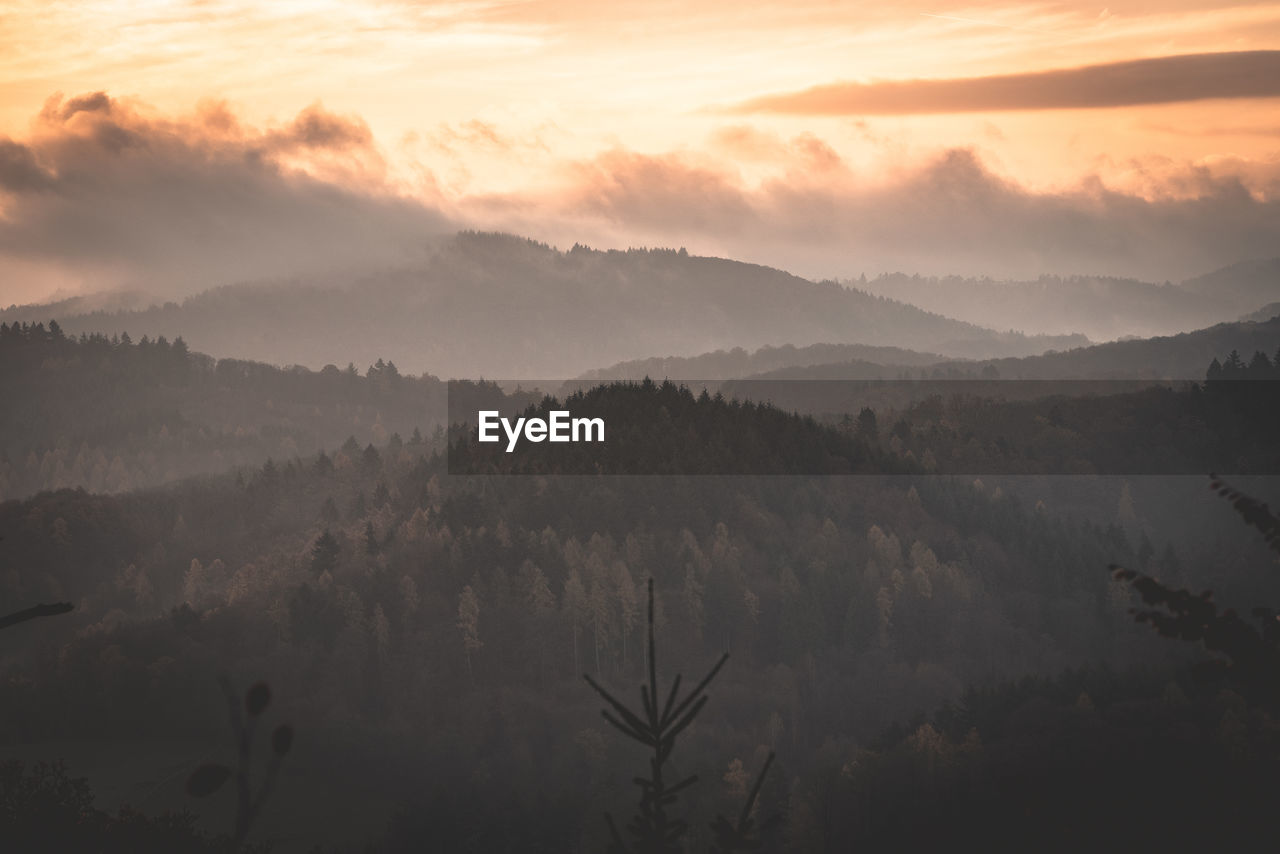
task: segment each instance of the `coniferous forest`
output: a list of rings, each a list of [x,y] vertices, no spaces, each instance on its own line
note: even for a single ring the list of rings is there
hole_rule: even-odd
[[[790,851],[915,850],[946,846],[1000,850],[1254,849],[1277,791],[1280,578],[1276,570],[1274,362],[1265,354],[1222,353],[1199,382],[1144,387],[1047,385],[1043,395],[992,396],[967,380],[906,402],[825,413],[818,399],[796,411],[668,381],[598,383],[567,395],[401,375],[392,362],[317,372],[203,357],[175,339],[64,334],[56,322],[0,327],[5,408],[0,515],[0,666],[0,831],[21,851]],[[563,407],[618,425],[603,448],[541,445],[520,455],[478,445],[460,414],[490,407],[532,415]]]
[[[171,0],[57,3],[0,3],[0,854],[1015,854],[1276,852],[1280,767],[1280,0],[916,3],[510,0]]]

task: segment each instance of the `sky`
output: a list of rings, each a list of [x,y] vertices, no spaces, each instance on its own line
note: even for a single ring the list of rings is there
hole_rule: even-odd
[[[215,285],[254,278],[303,277],[414,263],[433,236],[468,227],[512,231],[560,246],[664,245],[774,265],[815,278],[890,272],[1030,277],[1048,273],[1107,274],[1176,281],[1280,247],[1280,3],[1221,3],[1210,0],[1122,0],[1108,4],[995,2],[862,4],[813,0],[778,2],[430,2],[297,0],[268,2],[36,2],[0,0],[0,305],[123,286],[177,296]]]

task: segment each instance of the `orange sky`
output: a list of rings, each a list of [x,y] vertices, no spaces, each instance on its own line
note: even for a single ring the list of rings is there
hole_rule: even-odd
[[[667,242],[667,230],[617,201],[624,182],[649,180],[625,168],[676,169],[696,183],[699,176],[755,205],[759,192],[826,178],[862,188],[889,185],[956,149],[967,150],[993,177],[1031,193],[1121,192],[1149,200],[1205,193],[1203,181],[1230,178],[1263,203],[1276,199],[1280,176],[1280,79],[1227,56],[1205,96],[1202,70],[1152,64],[1155,89],[1190,93],[1197,101],[1063,108],[1060,95],[1036,101],[1047,80],[1019,75],[1103,65],[1101,92],[1113,87],[1109,64],[1201,54],[1280,50],[1280,2],[1241,4],[1173,0],[1092,5],[1073,3],[863,4],[808,0],[769,4],[645,2],[290,2],[31,2],[7,0],[0,7],[0,136],[31,147],[32,159],[53,175],[52,155],[36,143],[53,131],[38,116],[49,97],[102,92],[146,120],[181,123],[185,134],[209,132],[211,112],[257,134],[277,134],[311,105],[369,131],[354,158],[302,146],[273,155],[283,167],[303,169],[339,185],[416,198],[459,223],[512,228],[557,242]],[[952,89],[912,91],[915,105],[888,116],[866,105],[902,99],[886,82],[958,81]],[[877,266],[825,250],[801,273],[844,276]],[[992,109],[981,89],[1010,81],[1029,92],[1010,109]],[[691,249],[742,253],[729,236],[692,229]],[[31,269],[51,259],[27,257],[0,238],[1,270]],[[75,289],[94,284],[83,264],[57,281]],[[0,187],[0,211],[11,220],[22,207]],[[755,259],[803,268],[804,262],[781,251]],[[1070,94],[1089,85],[1070,75],[1054,85]],[[815,95],[796,96],[818,86],[824,107],[811,110]],[[1280,67],[1262,54],[1263,70]],[[964,112],[938,112],[955,102]]]

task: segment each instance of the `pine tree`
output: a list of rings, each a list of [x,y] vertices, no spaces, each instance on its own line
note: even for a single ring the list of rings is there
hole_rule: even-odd
[[[562,602],[562,607],[572,625],[573,653],[573,664],[575,672],[581,672],[578,639],[581,625],[588,617],[588,600],[587,593],[577,569],[573,567],[566,578]]]
[[[320,451],[315,461],[314,468],[315,473],[322,476],[326,475],[332,472],[334,468],[332,460],[324,451]]]
[[[708,701],[706,690],[730,657],[725,652],[707,675],[684,697],[680,698],[681,676],[675,676],[669,691],[660,693],[658,688],[654,623],[654,584],[651,578],[648,583],[647,684],[641,685],[641,711],[633,712],[589,675],[584,674],[584,679],[609,706],[600,712],[604,719],[621,733],[649,749],[648,777],[637,776],[634,781],[641,791],[638,808],[627,829],[635,840],[635,848],[628,848],[611,814],[606,813],[613,854],[676,854],[685,850],[681,842],[688,830],[688,822],[669,814],[677,805],[679,794],[698,782],[698,777],[693,775],[674,783],[667,783],[665,774],[679,735],[689,727]],[[758,849],[762,844],[753,814],[760,790],[774,757],[771,751],[736,824],[719,815],[713,825],[713,853]]]
[[[340,513],[331,495],[325,499],[320,511],[320,519],[327,525],[335,524],[340,519]]]
[[[616,560],[613,565],[614,581],[618,603],[618,622],[622,643],[622,658],[624,667],[627,661],[627,642],[629,634],[639,620],[639,602],[635,584],[625,563]]]
[[[856,435],[870,445],[878,444],[878,427],[875,413],[870,407],[864,407],[859,413],[856,426]]]
[[[340,548],[337,540],[326,527],[315,543],[312,550],[311,568],[313,573],[318,576],[328,573],[332,573],[337,567],[337,559]]]
[[[480,639],[478,622],[480,613],[480,604],[479,599],[471,586],[466,585],[459,597],[458,616],[457,626],[463,636],[463,644],[469,676],[473,678],[472,663],[472,653],[476,652],[483,647],[483,643]]]

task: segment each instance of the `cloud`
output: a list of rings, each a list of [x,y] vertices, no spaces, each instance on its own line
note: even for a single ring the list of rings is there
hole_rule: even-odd
[[[992,172],[972,149],[951,149],[926,162],[871,178],[838,162],[818,171],[806,166],[812,155],[797,145],[789,163],[780,163],[774,176],[749,186],[733,168],[690,154],[647,155],[618,149],[577,164],[565,173],[566,185],[547,195],[486,197],[475,213],[489,223],[564,245],[576,240],[598,246],[665,245],[775,265],[813,278],[893,271],[1033,278],[1043,273],[1091,273],[1177,281],[1245,258],[1270,257],[1280,243],[1280,187],[1273,164],[1222,163],[1192,168],[1167,165],[1145,177],[1151,196],[1122,192],[1091,178],[1060,192],[1036,192]],[[757,152],[778,152],[790,146],[767,137],[734,131],[718,138]],[[1249,178],[1267,182],[1269,193],[1245,185]]]
[[[827,84],[796,92],[765,96],[728,108],[728,112],[816,115],[898,115],[1056,109],[1100,108],[1181,102],[1223,98],[1263,98],[1280,96],[1280,50],[1191,54],[1093,65],[1076,68],[981,77]]]
[[[646,230],[668,230],[675,221],[691,232],[714,230],[752,215],[748,201],[729,176],[708,166],[690,164],[677,155],[646,156],[620,148],[572,165],[569,170],[569,185],[555,205],[562,210],[599,217],[616,224]]]
[[[317,104],[305,109],[284,129],[267,134],[264,138],[271,146],[286,150],[301,148],[346,151],[355,150],[370,151],[373,146],[373,137],[368,127],[362,120],[344,118],[327,112]]]
[[[52,186],[54,178],[38,166],[34,153],[29,147],[8,139],[0,139],[0,191],[22,192],[46,189]]]
[[[827,143],[811,133],[802,133],[787,141],[775,134],[765,132],[748,125],[734,125],[717,129],[711,136],[711,147],[739,161],[765,163],[783,163],[810,173],[843,168],[843,163],[838,153]]]
[[[566,247],[578,242],[600,247],[663,245],[768,264],[816,278],[892,271],[1021,277],[1050,273],[1090,273],[1179,280],[1244,259],[1273,256],[1280,241],[1280,160],[1232,156],[1189,162],[1153,157],[1108,169],[1110,185],[1090,176],[1058,191],[1036,191],[996,172],[974,148],[951,148],[924,160],[904,158],[890,147],[879,161],[852,165],[832,145],[810,132],[788,137],[742,124],[720,128],[703,145],[652,154],[617,146],[591,156],[553,163],[534,188],[447,196],[424,177],[419,197],[400,195],[365,122],[314,105],[276,126],[250,128],[223,102],[203,102],[189,117],[162,117],[131,101],[93,94],[50,99],[24,139],[0,139],[0,274],[5,302],[45,297],[56,287],[91,291],[118,284],[177,298],[219,284],[264,278],[348,281],[371,270],[413,265],[426,257],[433,236],[463,227],[506,230]],[[513,139],[488,124],[458,125],[457,136],[500,147]]]
[[[15,299],[39,290],[42,269],[52,284],[92,289],[118,285],[148,288],[164,296],[178,296],[232,281],[342,273],[407,263],[420,256],[428,237],[452,229],[445,217],[422,202],[397,195],[386,180],[386,168],[366,125],[357,118],[335,115],[314,104],[281,126],[259,129],[244,126],[224,103],[206,101],[188,118],[152,116],[145,107],[98,92],[69,98],[55,96],[46,103],[26,140],[0,138],[0,278],[17,282]]]

